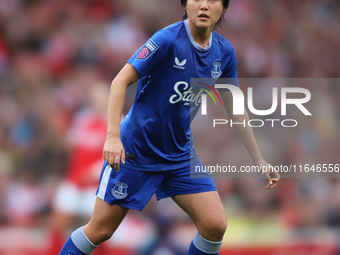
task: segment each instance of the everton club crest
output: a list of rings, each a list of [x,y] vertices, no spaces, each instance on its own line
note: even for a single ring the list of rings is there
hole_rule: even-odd
[[[128,195],[127,191],[128,185],[125,183],[120,182],[116,182],[114,187],[111,191],[113,196],[118,199],[122,199],[126,197]]]
[[[218,78],[220,77],[222,73],[221,68],[221,63],[219,62],[214,62],[213,67],[211,73],[212,78]]]

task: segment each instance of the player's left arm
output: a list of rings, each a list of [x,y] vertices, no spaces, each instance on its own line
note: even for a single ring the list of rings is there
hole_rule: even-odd
[[[263,173],[268,183],[267,189],[271,189],[275,187],[280,179],[280,175],[273,171],[269,164],[264,160],[260,151],[253,132],[252,128],[248,125],[234,125],[235,128],[238,134],[248,151],[255,165],[260,168],[264,166],[271,170]],[[233,122],[243,122],[248,123],[249,118],[246,108],[244,115],[233,115],[233,99],[231,91],[219,91],[224,105],[229,115]]]

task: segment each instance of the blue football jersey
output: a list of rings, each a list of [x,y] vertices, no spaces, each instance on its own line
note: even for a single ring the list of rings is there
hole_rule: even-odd
[[[208,78],[212,80],[220,78],[234,78],[233,84],[238,86],[237,81],[236,58],[233,48],[229,42],[215,31],[211,32],[209,45],[204,48],[200,46],[193,40],[187,19],[173,24],[155,33],[128,61],[138,72],[140,78],[134,103],[121,125],[121,138],[126,154],[126,167],[134,170],[151,171],[165,171],[190,166],[190,160],[197,158],[191,135],[190,123],[200,106],[202,90],[193,88],[190,84],[190,78]]]

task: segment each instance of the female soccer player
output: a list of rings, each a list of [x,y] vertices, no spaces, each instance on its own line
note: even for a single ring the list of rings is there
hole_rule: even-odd
[[[189,88],[190,78],[230,78],[235,86],[238,86],[235,54],[231,44],[214,30],[228,8],[229,0],[181,0],[185,13],[184,20],[173,24],[155,33],[129,60],[112,82],[108,106],[108,130],[103,152],[105,162],[102,170],[94,212],[88,224],[74,231],[64,245],[59,255],[71,255],[90,254],[99,244],[110,238],[124,218],[129,209],[141,210],[156,192],[157,199],[170,197],[191,217],[198,230],[187,252],[187,255],[218,254],[227,225],[225,213],[219,196],[211,178],[190,178],[190,169],[202,164],[197,155],[191,138],[190,119],[199,109],[189,98],[195,98],[195,90]],[[240,126],[237,130],[256,166],[268,166],[267,162],[262,158],[251,128]],[[120,126],[120,121],[127,88],[131,84],[139,80],[135,102]],[[234,122],[248,120],[248,115],[232,117],[232,96],[230,91],[219,91],[228,111]],[[276,173],[271,177],[266,171],[267,189],[273,189],[281,177]]]

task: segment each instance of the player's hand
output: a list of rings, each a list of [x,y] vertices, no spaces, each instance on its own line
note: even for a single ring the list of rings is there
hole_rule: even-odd
[[[255,165],[257,165],[266,179],[268,184],[267,184],[266,188],[269,189],[273,189],[278,183],[281,177],[280,177],[279,173],[275,172],[272,166],[269,164],[264,160],[260,160],[260,161],[255,163]]]
[[[113,168],[118,172],[120,163],[125,164],[125,151],[122,143],[120,139],[116,137],[112,137],[108,135],[105,142],[103,150],[103,157],[106,162]]]

